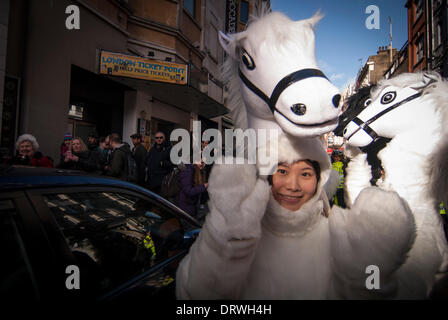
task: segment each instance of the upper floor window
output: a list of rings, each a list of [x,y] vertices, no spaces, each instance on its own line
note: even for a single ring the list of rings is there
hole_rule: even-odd
[[[187,12],[193,17],[195,18],[195,8],[196,10],[195,0],[184,0],[184,7]]]
[[[416,0],[416,20],[420,17],[423,12],[423,0]]]
[[[240,21],[244,23],[246,23],[248,22],[249,14],[249,5],[248,1],[243,1],[245,0],[241,1],[241,6]]]
[[[418,63],[422,58],[423,60],[424,54],[424,39],[423,35],[419,37],[416,44],[416,63]]]
[[[435,48],[439,47],[442,43],[442,24],[440,20],[436,23],[434,35],[434,48]]]

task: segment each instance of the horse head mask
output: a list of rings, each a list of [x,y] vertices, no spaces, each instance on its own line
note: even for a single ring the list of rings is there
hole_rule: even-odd
[[[318,13],[308,20],[292,21],[281,13],[275,12],[266,15],[251,22],[246,30],[239,33],[226,35],[220,32],[219,39],[222,46],[228,55],[224,68],[224,73],[229,91],[229,96],[239,96],[228,103],[234,114],[239,113],[236,126],[243,128],[247,127],[256,129],[280,127],[286,133],[299,137],[309,137],[318,136],[332,130],[337,126],[340,113],[340,101],[341,97],[337,89],[318,68],[315,57],[314,27],[322,16]]]

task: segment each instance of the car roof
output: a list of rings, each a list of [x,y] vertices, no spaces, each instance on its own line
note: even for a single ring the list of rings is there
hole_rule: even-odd
[[[81,171],[73,170],[50,168],[46,168],[26,166],[11,166],[0,169],[0,189],[11,188],[34,187],[64,185],[81,185],[98,184],[122,187],[128,187],[146,190],[131,183],[110,177],[92,174],[87,174]]]
[[[82,186],[91,186],[120,187],[133,190],[155,199],[174,210],[180,211],[189,218],[193,220],[196,225],[201,226],[198,221],[170,202],[162,197],[144,188],[129,182],[110,177],[86,173],[81,171],[73,170],[50,168],[46,168],[26,166],[15,166],[0,167],[0,192],[9,191],[16,189],[28,189],[44,187],[59,187]]]

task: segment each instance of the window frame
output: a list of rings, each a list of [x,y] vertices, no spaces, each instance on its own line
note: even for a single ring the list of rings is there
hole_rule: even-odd
[[[415,21],[416,21],[422,16],[424,9],[424,5],[423,0],[416,0],[415,3]]]
[[[418,37],[415,43],[415,56],[416,60],[415,65],[420,63],[424,58],[425,45],[424,44],[424,38],[423,33],[422,35]],[[421,53],[421,56],[419,56],[419,53]],[[420,49],[420,45],[421,43],[421,47]]]
[[[142,199],[159,205],[164,209],[170,212],[173,216],[180,220],[186,220],[190,223],[189,219],[156,199],[144,194],[131,189],[120,187],[97,185],[90,185],[88,186],[70,186],[34,188],[26,191],[41,220],[44,224],[43,228],[48,234],[48,238],[55,240],[59,237],[57,248],[53,247],[52,249],[59,252],[60,255],[64,257],[62,263],[76,264],[76,260],[72,253],[70,248],[63,233],[51,211],[44,199],[44,195],[63,193],[67,194],[72,193],[101,192],[122,193]],[[189,249],[183,249],[182,251],[162,261],[145,271],[132,277],[123,283],[97,297],[100,300],[106,300],[115,298],[120,295],[131,290],[135,287],[142,283],[157,271],[166,267],[176,260],[181,260],[181,258],[187,254]],[[83,290],[65,290],[68,291],[81,291]],[[77,293],[82,296],[82,292]],[[184,230],[185,233],[189,230]]]

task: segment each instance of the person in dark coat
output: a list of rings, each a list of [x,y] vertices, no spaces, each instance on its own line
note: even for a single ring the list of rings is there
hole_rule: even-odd
[[[199,203],[200,195],[206,192],[208,185],[206,181],[205,163],[201,162],[200,164],[186,164],[184,169],[180,171],[179,177],[179,181],[181,189],[179,194],[178,203],[178,207],[182,209],[194,217],[197,217],[197,211]]]
[[[146,185],[148,189],[160,195],[161,184],[164,177],[173,170],[173,165],[170,159],[171,144],[165,140],[165,136],[163,132],[157,132],[155,135],[155,143],[149,152],[147,157],[146,164]]]
[[[117,135],[112,134],[110,137],[110,145],[112,148],[112,152],[110,156],[110,165],[106,167],[106,175],[118,178],[126,181],[128,177],[128,154],[132,154],[129,145],[121,142],[121,138]]]
[[[39,167],[43,167],[54,168],[53,161],[38,151],[39,145],[36,139],[33,135],[29,134],[24,134],[19,136],[16,142],[16,148],[17,152],[15,156],[7,161],[7,164],[12,165],[21,165]]]
[[[97,169],[98,173],[105,173],[105,166],[107,165],[107,161],[109,156],[109,149],[107,146],[106,141],[106,137],[103,136],[99,138],[99,145],[97,148],[93,149],[92,153],[94,153],[97,158]]]
[[[63,161],[62,160],[58,168],[77,170],[81,170],[87,172],[95,172],[97,169],[97,162],[98,160],[95,155],[90,152],[81,137],[74,137],[71,144],[71,150],[68,150],[65,155]]]
[[[132,142],[134,146],[132,150],[132,154],[136,162],[138,175],[138,179],[137,184],[143,186],[145,181],[145,163],[147,155],[147,151],[143,144],[142,143],[142,137],[140,134],[136,133],[136,134],[131,135]]]
[[[95,132],[91,132],[88,137],[88,142],[87,146],[89,151],[92,151],[97,149],[99,145],[98,138],[97,134]]]

